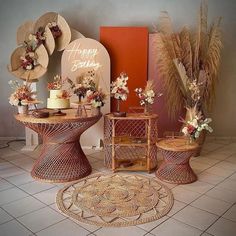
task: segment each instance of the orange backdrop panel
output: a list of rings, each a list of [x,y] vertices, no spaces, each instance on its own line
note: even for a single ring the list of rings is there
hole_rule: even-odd
[[[106,48],[110,56],[111,60],[111,81],[115,80],[121,72],[125,72],[129,78],[128,83],[129,93],[127,101],[121,103],[120,110],[128,112],[129,107],[139,106],[139,99],[135,94],[134,89],[138,87],[145,87],[147,79],[148,57],[148,31],[147,27],[100,27],[100,41]],[[115,99],[112,99],[111,106],[111,111],[116,111],[116,103]]]

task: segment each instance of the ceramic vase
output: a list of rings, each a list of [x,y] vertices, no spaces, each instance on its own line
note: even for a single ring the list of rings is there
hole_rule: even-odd
[[[21,114],[27,114],[28,112],[28,105],[21,105],[19,106],[18,107],[18,113]]]

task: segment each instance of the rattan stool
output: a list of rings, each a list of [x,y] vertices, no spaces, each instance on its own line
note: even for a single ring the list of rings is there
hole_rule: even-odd
[[[200,145],[196,143],[189,144],[187,139],[181,138],[172,138],[170,139],[164,139],[158,142],[157,141],[157,146],[160,150],[163,155],[164,159],[163,163],[161,165],[156,172],[156,176],[160,179],[166,182],[174,183],[179,184],[185,184],[193,182],[197,180],[197,176],[193,171],[189,164],[189,160],[195,153]]]

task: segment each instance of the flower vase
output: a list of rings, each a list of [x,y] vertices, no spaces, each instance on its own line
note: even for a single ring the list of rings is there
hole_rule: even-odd
[[[91,107],[91,115],[94,116],[98,116],[101,112],[100,107]]]
[[[204,129],[200,134],[200,136],[193,141],[196,142],[199,146],[199,147],[194,155],[194,157],[196,157],[200,156],[202,149],[203,144],[205,143],[206,135],[207,132]],[[190,118],[190,114],[188,109],[185,116],[185,121],[188,121]],[[183,127],[182,125],[181,129],[181,131]],[[202,113],[203,115],[203,112]]]
[[[117,111],[112,113],[114,114],[113,115],[116,117],[126,117],[126,112],[121,112],[120,109],[120,101],[122,100],[118,99],[117,100]]]
[[[80,104],[82,100],[82,96],[78,96],[79,102]]]
[[[150,115],[151,111],[151,109],[150,104],[145,104],[144,107],[144,115]]]
[[[193,137],[190,136],[188,139],[187,143],[188,145],[192,145],[195,141]]]
[[[28,112],[28,105],[19,105],[18,108],[18,113],[21,114],[27,114]]]
[[[196,152],[194,156],[195,157],[196,157],[200,156],[202,149],[203,144],[205,143],[206,135],[207,134],[206,130],[202,130],[199,136],[196,140],[196,143],[198,143],[199,147]]]

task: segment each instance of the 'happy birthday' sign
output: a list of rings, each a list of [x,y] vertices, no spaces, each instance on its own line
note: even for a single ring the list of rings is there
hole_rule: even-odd
[[[66,50],[68,53],[68,61],[72,64],[71,68],[71,72],[74,72],[82,68],[90,68],[96,70],[101,67],[101,64],[98,62],[96,62],[96,57],[98,54],[98,49],[96,48],[82,48],[80,43],[77,44],[75,41],[71,49],[66,49]]]
[[[93,39],[87,38],[80,38],[73,41],[67,46],[63,52],[61,60],[61,72],[62,78],[69,78],[75,83],[77,82],[77,78],[83,74],[89,71],[94,70],[96,75],[99,79],[99,87],[108,95],[110,91],[110,60],[109,55],[107,51],[103,45],[99,42]],[[82,137],[81,141],[81,145],[86,146],[97,146],[99,140],[103,140],[103,127],[104,127],[102,119],[92,127],[94,128],[86,130]],[[107,99],[105,104],[102,108],[104,114],[110,112],[110,99]],[[78,96],[72,96],[70,101],[78,101]],[[65,82],[64,87],[68,85],[69,84]]]

